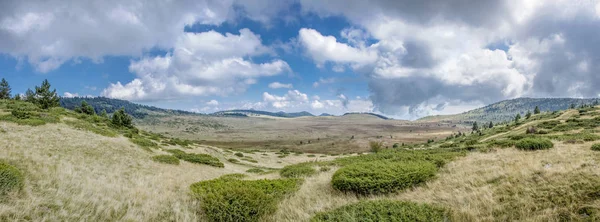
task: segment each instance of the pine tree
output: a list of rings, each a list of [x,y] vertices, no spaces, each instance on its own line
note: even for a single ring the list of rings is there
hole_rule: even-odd
[[[36,97],[34,92],[30,89],[28,89],[25,94],[25,101],[33,103],[35,103],[35,101]]]
[[[81,107],[76,108],[76,111],[82,113],[89,115],[94,115],[96,114],[94,108],[88,104],[84,99],[81,104]]]
[[[10,99],[11,97],[11,89],[7,81],[3,78],[2,79],[0,82],[0,99]]]
[[[19,101],[22,99],[20,94],[16,94],[13,98],[14,100]]]
[[[475,120],[474,124],[473,122],[472,131],[478,131],[479,129],[477,122]]]
[[[489,122],[489,127],[487,128],[491,128],[490,129],[494,127],[494,125],[492,121]]]
[[[114,125],[118,127],[126,127],[130,128],[133,126],[132,123],[132,117],[130,116],[126,113],[125,112],[124,108],[121,108],[113,114],[112,119],[113,126]]]
[[[514,121],[516,122],[514,123],[518,123],[521,118],[521,115],[519,114],[518,113],[515,117]]]
[[[573,102],[570,106],[570,109],[575,109],[576,107],[576,106]]]
[[[43,109],[47,109],[60,106],[59,99],[55,89],[51,91],[50,90],[51,85],[50,84],[47,79],[43,81],[41,86],[36,86],[35,89],[35,102],[39,107]]]
[[[100,114],[100,116],[104,118],[108,118],[108,115],[105,109],[103,109]]]
[[[536,106],[534,110],[534,114],[540,114],[540,110],[538,106]]]
[[[532,115],[530,111],[529,110],[526,114],[526,119],[532,118],[531,117]]]

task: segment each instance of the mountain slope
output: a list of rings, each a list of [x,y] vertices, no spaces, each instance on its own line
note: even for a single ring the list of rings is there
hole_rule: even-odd
[[[114,99],[103,97],[79,97],[67,98],[63,97],[59,99],[62,107],[68,109],[73,110],[77,107],[80,106],[82,101],[85,101],[95,109],[96,113],[102,112],[102,110],[106,110],[107,113],[113,113],[117,110],[123,107],[127,113],[137,118],[143,118],[150,114],[155,115],[199,115],[199,114],[191,112],[179,110],[164,109],[151,106],[143,105],[134,103],[124,100]]]
[[[463,122],[477,121],[490,122],[488,121],[499,122],[510,121],[518,114],[524,115],[529,111],[533,112],[533,111],[537,105],[542,112],[550,112],[568,109],[573,104],[577,107],[583,104],[596,104],[599,100],[595,98],[584,99],[570,98],[516,98],[518,99],[505,100],[480,108],[468,111],[460,114],[450,115],[444,115],[430,116],[419,119],[419,121],[450,121]]]

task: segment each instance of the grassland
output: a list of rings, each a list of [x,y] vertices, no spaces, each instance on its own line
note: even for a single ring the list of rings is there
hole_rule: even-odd
[[[376,153],[333,155],[301,152],[291,149],[233,149],[153,133],[142,130],[112,128],[102,120],[62,110],[34,110],[39,125],[12,119],[11,108],[0,101],[0,151],[0,160],[17,168],[24,178],[18,190],[10,192],[0,203],[0,221],[231,221],[246,217],[250,221],[353,221],[368,217],[383,220],[390,215],[416,221],[431,218],[452,221],[600,221],[600,153],[593,148],[600,138],[598,131],[600,126],[599,109],[569,110],[552,114],[536,115],[529,119],[472,133],[445,136],[434,141],[384,147]],[[365,136],[365,141],[381,140],[390,145],[385,138]],[[416,123],[398,123],[399,128]],[[360,150],[369,151],[368,144]],[[437,133],[447,130],[444,125]]]

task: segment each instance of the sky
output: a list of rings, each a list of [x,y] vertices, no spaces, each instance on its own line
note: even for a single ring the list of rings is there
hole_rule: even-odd
[[[61,96],[104,96],[160,107],[206,113],[234,109],[341,114],[348,112],[375,112],[402,119],[414,119],[429,115],[458,113],[502,100],[521,97],[598,97],[600,92],[600,13],[600,0],[370,0],[147,0],[106,0],[102,1],[56,0],[25,0],[21,1],[0,1],[0,78],[5,78],[11,85],[13,94],[22,93],[48,79]]]

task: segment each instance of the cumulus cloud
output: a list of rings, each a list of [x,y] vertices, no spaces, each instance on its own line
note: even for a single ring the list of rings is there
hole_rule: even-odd
[[[185,33],[178,39],[173,51],[163,56],[149,57],[136,61],[132,61],[129,70],[136,75],[135,79],[125,85],[119,82],[112,84],[102,92],[102,96],[131,100],[165,100],[187,96],[227,95],[244,92],[248,86],[256,83],[257,78],[276,75],[290,71],[289,65],[284,61],[276,59],[263,63],[253,63],[248,57],[266,54],[270,52],[269,48],[262,45],[260,37],[247,29],[241,29],[239,35],[228,33],[224,35],[214,31],[210,31],[199,33]]]
[[[220,103],[216,100],[211,100],[207,102],[206,101],[206,105],[211,106],[218,106],[219,104]]]
[[[342,30],[340,39],[320,34],[318,30],[302,29],[298,37],[305,51],[315,62],[317,66],[330,62],[337,67],[347,66],[368,78],[370,97],[376,109],[387,114],[406,114],[412,118],[451,109],[495,102],[499,100],[524,96],[562,96],[595,97],[600,93],[594,86],[600,84],[600,76],[596,75],[600,62],[600,21],[596,8],[598,3],[593,1],[575,1],[556,0],[540,2],[531,0],[521,1],[508,0],[498,1],[418,1],[327,1],[302,0],[301,4],[305,12],[315,13],[323,17],[332,16],[343,16],[350,20],[354,27]],[[491,45],[505,45],[500,49],[492,48]],[[313,83],[316,88],[321,83]]]
[[[64,92],[63,95],[63,97],[68,98],[79,97],[79,94],[77,93]]]
[[[272,89],[286,88],[288,89],[293,88],[293,85],[291,84],[285,84],[278,82],[273,82],[269,84],[268,87]]]

